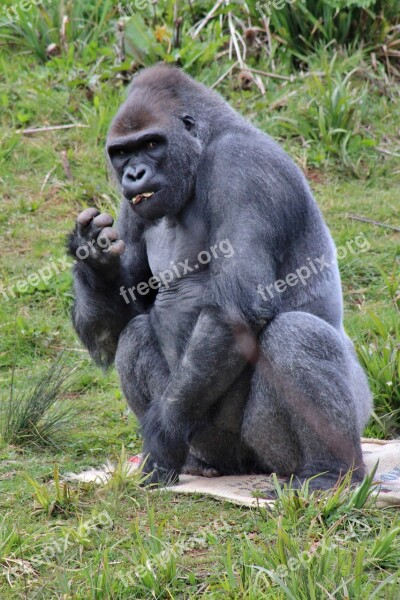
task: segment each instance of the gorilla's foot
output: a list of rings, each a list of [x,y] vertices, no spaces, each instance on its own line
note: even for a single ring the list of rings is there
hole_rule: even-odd
[[[365,473],[365,468],[361,466],[353,470],[344,468],[340,469],[319,468],[322,466],[318,464],[318,468],[314,467],[308,468],[306,467],[294,475],[292,481],[292,488],[299,489],[303,486],[306,481],[308,482],[308,488],[310,492],[317,491],[325,491],[336,487],[343,482],[343,479],[348,477],[350,471],[351,477],[349,477],[349,482],[351,486],[355,486],[363,481]]]
[[[218,477],[221,475],[219,471],[212,466],[201,460],[189,453],[186,463],[182,469],[182,473],[190,475],[206,477],[209,478]]]
[[[167,486],[174,485],[179,482],[179,473],[175,470],[162,467],[155,462],[151,467],[146,465],[143,470],[143,474],[148,476],[144,480],[142,485],[147,487],[148,486],[158,486],[162,487]]]

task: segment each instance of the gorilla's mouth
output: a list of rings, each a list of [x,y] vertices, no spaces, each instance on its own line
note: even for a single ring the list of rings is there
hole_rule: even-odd
[[[137,195],[136,196],[132,198],[131,202],[136,205],[137,204],[141,202],[145,199],[147,199],[151,198],[154,194],[156,192],[147,192],[149,193],[144,193]]]

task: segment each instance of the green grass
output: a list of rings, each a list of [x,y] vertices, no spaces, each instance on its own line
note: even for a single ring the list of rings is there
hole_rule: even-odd
[[[28,377],[22,385],[15,381],[13,372],[8,398],[3,398],[0,407],[0,434],[3,443],[19,445],[34,444],[39,446],[48,445],[57,445],[75,416],[76,411],[73,406],[67,401],[68,379],[79,364],[73,368],[69,367],[65,358],[60,354],[38,381],[32,383]]]
[[[105,169],[104,140],[108,125],[124,94],[124,69],[116,66],[112,44],[113,24],[89,13],[99,27],[92,36],[86,27],[76,44],[69,37],[66,51],[48,61],[19,32],[12,47],[0,45],[0,185],[1,277],[0,334],[0,394],[2,410],[7,406],[12,380],[33,391],[61,350],[67,349],[67,366],[78,368],[68,390],[56,400],[74,409],[75,418],[53,447],[27,439],[0,440],[0,600],[26,598],[127,599],[136,598],[285,598],[397,599],[400,580],[400,513],[394,509],[377,509],[373,502],[330,493],[323,501],[303,491],[299,496],[286,491],[272,511],[245,509],[209,499],[146,491],[120,468],[108,486],[70,483],[64,486],[58,475],[103,464],[109,457],[122,464],[124,453],[136,454],[142,446],[135,419],[128,412],[114,371],[106,375],[94,366],[72,332],[69,314],[72,301],[70,272],[65,263],[64,239],[81,207],[94,205],[115,212],[119,202]],[[280,140],[308,177],[338,247],[345,302],[345,323],[368,373],[375,400],[375,415],[365,432],[371,436],[399,436],[400,426],[399,304],[399,232],[348,218],[351,212],[388,225],[399,226],[400,184],[399,149],[400,111],[398,87],[387,79],[380,64],[374,72],[366,52],[321,48],[307,58],[309,69],[322,75],[289,80],[265,79],[265,96],[253,85],[250,90],[240,89],[236,76],[226,77],[217,87],[235,108]],[[226,56],[200,69],[201,58],[190,67],[206,84],[214,84],[230,63]],[[23,136],[20,128],[77,123],[88,127]],[[280,74],[297,74],[279,48],[273,56]],[[269,72],[272,57],[250,55],[249,63]],[[66,150],[73,180],[64,171],[60,153]],[[219,36],[214,22],[200,41],[202,50],[208,35]],[[342,148],[346,134],[335,129],[350,131],[352,143]],[[198,2],[192,4],[198,19],[203,14]],[[358,144],[357,140],[373,140],[372,144]],[[86,2],[73,10],[95,5]],[[163,25],[157,12],[156,26]],[[322,84],[328,75],[330,88]]]

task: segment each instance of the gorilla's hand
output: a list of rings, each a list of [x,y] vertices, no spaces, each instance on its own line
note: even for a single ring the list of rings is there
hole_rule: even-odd
[[[170,422],[167,426],[163,421],[163,411],[159,401],[153,400],[140,420],[144,439],[143,455],[146,457],[143,469],[144,473],[149,475],[144,484],[152,484],[159,483],[166,485],[177,482],[179,474],[186,460],[189,449],[188,437],[187,433],[180,423],[175,423],[174,427]]]
[[[166,486],[175,484],[179,482],[179,472],[174,469],[169,469],[162,466],[150,459],[150,457],[146,461],[144,466],[142,470],[143,475],[147,475],[143,482],[143,486],[157,485]]]
[[[119,261],[125,249],[125,243],[120,239],[116,229],[112,227],[113,223],[113,219],[110,214],[104,213],[100,214],[98,210],[94,208],[88,208],[79,214],[77,220],[75,229],[69,239],[69,247],[70,253],[76,257],[79,261],[87,261],[92,267],[99,268],[107,268]]]

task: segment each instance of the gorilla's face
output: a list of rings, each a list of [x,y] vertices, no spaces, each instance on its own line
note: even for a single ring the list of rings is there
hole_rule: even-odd
[[[125,197],[129,200],[135,213],[146,219],[156,219],[168,215],[177,214],[190,199],[193,193],[197,168],[202,146],[196,136],[196,123],[193,117],[180,110],[173,98],[153,100],[144,85],[132,90],[127,100],[120,109],[111,127],[107,142],[107,151],[108,155]]]

